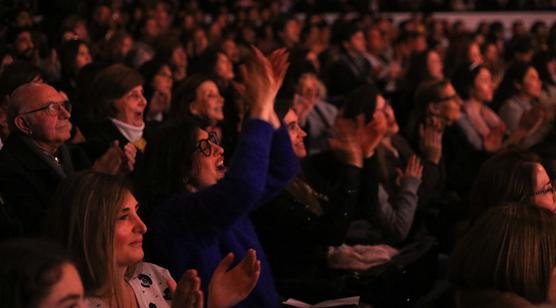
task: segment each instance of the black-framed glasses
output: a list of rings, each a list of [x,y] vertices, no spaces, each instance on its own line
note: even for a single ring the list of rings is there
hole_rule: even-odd
[[[212,147],[211,143],[217,145],[219,145],[219,141],[216,133],[214,132],[209,132],[208,134],[208,138],[199,140],[198,139],[197,144],[195,150],[201,152],[204,156],[209,157],[212,155]]]
[[[22,113],[18,114],[21,115],[25,115],[45,110],[49,115],[56,116],[60,114],[61,113],[61,109],[64,108],[67,112],[71,114],[72,109],[72,105],[69,101],[65,101],[60,103],[54,102],[50,102],[46,105],[42,107],[35,109]]]

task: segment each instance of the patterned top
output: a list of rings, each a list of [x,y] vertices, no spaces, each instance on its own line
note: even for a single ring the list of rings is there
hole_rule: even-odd
[[[140,308],[166,308],[171,306],[171,296],[167,281],[172,278],[168,270],[153,264],[145,262],[137,263],[135,270],[128,281],[133,290]],[[103,299],[95,297],[89,297],[85,299],[86,307],[104,308],[109,306]]]

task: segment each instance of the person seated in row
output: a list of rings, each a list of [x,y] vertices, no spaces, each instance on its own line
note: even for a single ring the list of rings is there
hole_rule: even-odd
[[[85,172],[66,179],[56,193],[52,212],[47,221],[45,232],[49,237],[66,247],[74,260],[83,282],[86,307],[165,307],[203,307],[204,297],[200,287],[200,281],[195,270],[190,270],[184,273],[177,286],[167,270],[153,264],[142,261],[144,255],[142,245],[144,233],[148,230],[137,213],[139,206],[131,191],[131,186],[124,177],[92,172]],[[256,285],[260,272],[260,264],[256,257],[256,252],[251,249],[237,266],[228,270],[234,258],[232,254],[227,255],[215,269],[208,287],[208,307],[231,307],[245,298]]]
[[[219,261],[230,252],[241,258],[249,248],[255,249],[261,261],[261,278],[253,291],[239,307],[279,307],[279,299],[268,263],[248,215],[254,209],[282,189],[297,171],[297,162],[293,153],[286,128],[279,120],[274,110],[274,99],[280,87],[287,68],[287,53],[283,50],[276,50],[267,59],[259,50],[253,49],[251,59],[246,65],[243,78],[247,81],[244,95],[250,106],[249,117],[246,121],[228,171],[224,165],[223,151],[214,135],[200,128],[198,122],[184,117],[159,129],[156,137],[147,146],[143,167],[138,177],[138,189],[143,195],[139,198],[149,204],[148,225],[151,231],[147,239],[147,256],[157,263],[168,268],[174,277],[178,277],[189,268],[197,268],[205,288]]]
[[[11,132],[5,146],[0,153],[0,188],[11,216],[20,221],[23,234],[38,234],[43,219],[48,208],[49,199],[59,182],[64,178],[70,175],[76,170],[87,168],[91,165],[86,155],[79,148],[66,146],[65,142],[70,139],[71,124],[70,120],[71,104],[63,93],[46,84],[33,82],[22,85],[13,91],[6,104]],[[123,150],[113,145],[100,157],[96,160],[92,167],[95,170],[113,174],[130,169],[135,158],[135,152]]]

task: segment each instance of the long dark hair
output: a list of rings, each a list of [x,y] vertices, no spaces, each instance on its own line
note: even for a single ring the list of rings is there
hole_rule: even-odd
[[[529,69],[534,67],[531,64],[523,62],[518,62],[513,63],[506,71],[503,79],[495,92],[492,106],[494,110],[498,110],[506,100],[518,94],[521,91],[514,84],[523,84],[523,80]]]
[[[534,181],[535,165],[540,162],[539,157],[532,153],[511,149],[499,153],[484,162],[479,171],[474,183],[470,199],[471,218],[474,220],[490,207],[506,202],[531,202],[535,185]]]
[[[61,247],[55,244],[44,240],[30,239],[18,239],[6,241],[0,244],[0,258],[2,261],[2,266],[0,266],[0,306],[5,307],[23,308],[30,307],[37,307],[44,298],[49,294],[51,287],[61,279],[62,275],[62,266],[65,264],[72,264],[69,258]]]
[[[169,121],[161,126],[145,149],[144,162],[137,170],[136,185],[139,199],[149,207],[161,200],[160,198],[176,192],[183,192],[193,169],[193,155],[197,142],[198,132],[200,128],[198,122],[190,117],[184,116]],[[148,218],[148,215],[143,216]]]

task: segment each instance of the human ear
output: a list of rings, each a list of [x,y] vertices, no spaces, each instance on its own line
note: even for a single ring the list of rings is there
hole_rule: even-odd
[[[14,120],[14,124],[16,128],[27,135],[31,135],[32,132],[29,124],[27,120],[22,116],[16,116]]]

